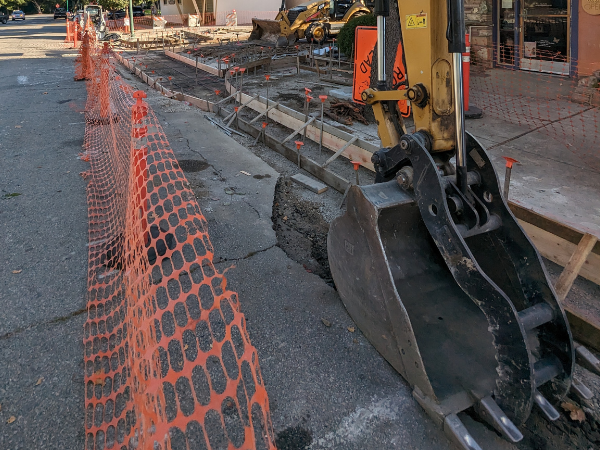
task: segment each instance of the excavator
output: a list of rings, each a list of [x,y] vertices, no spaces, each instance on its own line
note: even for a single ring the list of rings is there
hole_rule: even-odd
[[[584,346],[575,347],[566,315],[557,297],[539,253],[508,207],[490,158],[480,142],[465,130],[461,55],[465,50],[464,0],[395,0],[407,80],[407,90],[391,90],[385,64],[391,50],[386,48],[386,26],[390,27],[390,0],[376,0],[374,13],[377,18],[376,79],[360,96],[373,109],[382,146],[371,158],[377,174],[373,185],[352,185],[346,196],[346,212],[331,223],[327,244],[331,272],[340,296],[349,314],[370,342],[411,386],[414,398],[459,449],[474,450],[481,449],[458,416],[467,409],[477,415],[510,442],[516,443],[524,437],[520,429],[535,407],[550,421],[560,417],[556,407],[569,392],[589,399],[591,391],[573,376],[575,355],[598,374],[599,363]],[[415,128],[409,134],[397,109],[398,100],[410,100]]]
[[[329,37],[338,33],[343,25],[353,18],[372,13],[371,9],[365,6],[364,0],[313,0],[302,3],[290,9],[286,9],[286,1],[282,0],[281,8],[274,20],[258,19],[252,19],[253,29],[248,41],[258,40],[275,41],[278,47],[283,47],[294,44],[297,40],[306,38],[310,42],[321,44]]]

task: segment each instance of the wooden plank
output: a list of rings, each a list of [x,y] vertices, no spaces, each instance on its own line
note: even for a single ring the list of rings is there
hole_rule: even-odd
[[[276,103],[271,104],[266,110],[260,113],[249,122],[249,124],[252,124],[262,117],[266,115],[273,109],[278,107],[279,103],[278,102],[274,102]]]
[[[560,237],[526,222],[519,220],[520,224],[532,241],[542,256],[564,267],[566,266],[578,246]],[[600,285],[600,256],[594,253],[590,253],[582,267],[579,275],[595,283]]]
[[[238,113],[239,114],[244,107],[245,107],[251,102],[258,98],[258,95],[256,95],[249,100],[241,104],[238,108],[237,114]],[[235,109],[230,115],[224,118],[224,121],[226,121],[236,114]]]
[[[600,324],[596,321],[570,305],[564,305],[564,309],[566,313],[570,326],[573,337],[575,340],[583,344],[589,348],[592,348],[597,351],[600,351]]]
[[[355,135],[353,138],[337,151],[324,163],[323,163],[322,167],[325,168],[336,159],[351,145],[358,139]]]
[[[556,283],[555,288],[558,297],[561,301],[565,299],[580,271],[588,257],[593,247],[596,243],[598,239],[596,237],[589,234],[585,234],[578,245],[574,253],[573,253]]]
[[[509,201],[509,206],[514,215],[519,219],[533,225],[576,245],[579,243],[585,232],[563,223],[556,219],[545,216],[535,211],[517,203]],[[597,242],[592,251],[600,256],[600,242]],[[596,237],[600,238],[597,234]]]
[[[185,64],[195,67],[213,75],[221,77],[223,76],[223,70],[219,71],[217,68],[198,62],[197,66],[195,60],[191,60],[191,59],[168,50],[165,50],[164,54],[168,57],[172,58]]]
[[[314,121],[315,121],[315,117],[311,117],[308,121],[304,123],[297,129],[296,129],[282,141],[280,143],[284,144],[290,140],[296,135],[300,133]]]

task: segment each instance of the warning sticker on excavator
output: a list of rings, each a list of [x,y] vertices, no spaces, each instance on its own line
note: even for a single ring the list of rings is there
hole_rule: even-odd
[[[406,25],[407,29],[427,28],[427,13],[416,14],[406,15]]]

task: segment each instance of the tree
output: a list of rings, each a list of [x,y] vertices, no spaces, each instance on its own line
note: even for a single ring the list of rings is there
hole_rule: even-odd
[[[26,4],[26,0],[0,0],[0,10],[8,10],[8,11],[21,8]]]
[[[109,11],[121,9],[127,9],[129,4],[129,0],[99,0],[98,3],[103,9]],[[132,3],[136,4],[137,2],[135,1]]]
[[[355,37],[355,30],[357,26],[376,26],[376,19],[374,15],[369,14],[353,18],[346,23],[341,29],[337,37],[338,44],[341,52],[348,56],[351,55]]]

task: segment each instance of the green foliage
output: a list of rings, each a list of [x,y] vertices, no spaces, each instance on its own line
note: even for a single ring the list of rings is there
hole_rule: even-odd
[[[121,9],[128,9],[129,1],[127,0],[99,0],[98,3],[105,11],[111,11]],[[138,2],[134,0],[133,3],[135,6]]]
[[[0,0],[0,10],[2,11],[6,11],[10,14],[13,10],[23,8],[26,3],[26,0]]]
[[[376,16],[369,14],[350,19],[341,29],[338,35],[337,40],[341,52],[347,55],[351,54],[355,39],[355,29],[359,26],[376,26]]]
[[[21,9],[27,14],[35,14],[39,12],[46,13],[53,13],[57,2],[62,8],[67,6],[66,0],[0,0],[0,11],[6,11],[10,13],[14,10]],[[105,11],[109,11],[128,8],[129,0],[98,0],[97,2]],[[88,0],[69,0],[69,11],[75,11],[78,9],[83,9],[83,6],[92,3]],[[134,0],[133,5],[139,4],[141,0]]]

